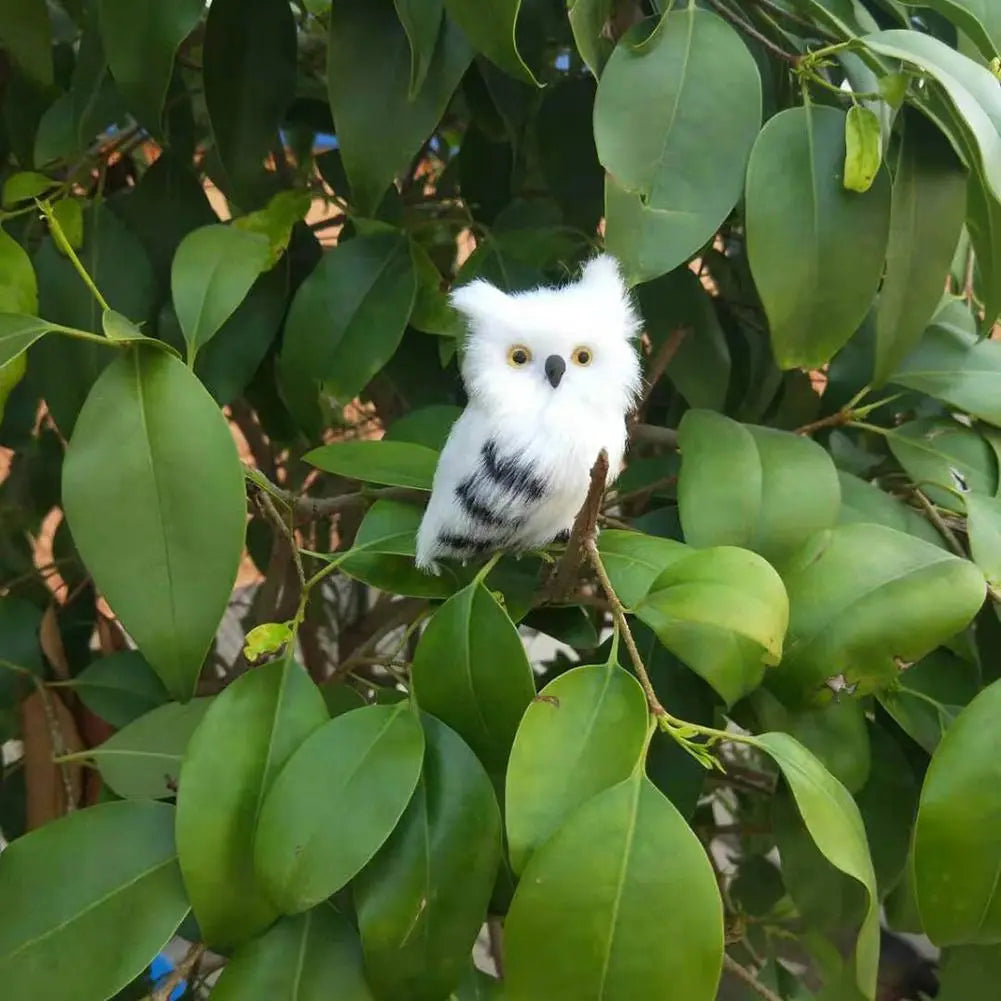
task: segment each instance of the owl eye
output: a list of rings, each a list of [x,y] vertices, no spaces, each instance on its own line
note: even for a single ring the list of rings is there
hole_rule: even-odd
[[[572,359],[575,364],[582,367],[587,366],[591,363],[593,356],[589,348],[581,346],[575,349],[572,354]]]
[[[521,367],[527,364],[531,360],[532,356],[530,349],[522,345],[515,345],[510,348],[508,354],[508,363],[515,367]]]

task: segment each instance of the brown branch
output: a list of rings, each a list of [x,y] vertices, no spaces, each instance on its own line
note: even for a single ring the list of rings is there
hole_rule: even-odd
[[[735,960],[728,954],[724,953],[724,969],[733,976],[741,981],[765,1001],[782,1001],[781,997],[759,981],[753,973]]]
[[[919,489],[915,488],[913,494],[923,509],[928,519],[936,529],[954,554],[964,559],[969,558],[967,554],[953,531],[946,523],[928,497]]]
[[[542,592],[542,601],[559,601],[575,589],[580,568],[584,560],[586,540],[596,537],[597,521],[607,480],[609,465],[607,453],[603,448],[592,466],[588,493],[575,519],[565,551]]]
[[[387,605],[380,615],[381,620],[364,641],[358,645],[348,657],[336,666],[330,677],[334,679],[345,676],[365,661],[379,641],[393,631],[414,621],[424,610],[427,604],[426,600],[418,598],[405,598]]]
[[[674,451],[678,448],[677,434],[676,430],[643,423],[633,422],[629,428],[629,436],[635,442],[662,445]]]
[[[294,498],[293,503],[297,522],[305,522],[319,520],[341,511],[366,504],[378,499],[423,500],[427,496],[425,492],[403,487],[383,487],[322,498],[316,498],[305,496]]]
[[[255,493],[255,500],[259,508],[268,520],[270,520],[277,530],[287,541],[294,564],[300,587],[304,587],[306,581],[298,545],[292,526],[281,516],[269,494],[262,490]]]
[[[669,715],[658,699],[650,678],[643,663],[627,620],[626,613],[608,577],[599,553],[594,535],[585,540],[585,551],[605,592],[610,604],[613,618],[629,654],[637,677],[645,693],[650,711],[659,720],[669,719]]]
[[[690,332],[690,328],[680,327],[672,331],[659,348],[653,359],[651,366],[646,388],[636,409],[637,415],[642,415],[647,407],[652,392],[679,350],[684,339]]]
[[[854,419],[853,411],[847,408],[842,408],[834,413],[795,429],[795,435],[809,436],[821,429],[843,427]]]
[[[152,993],[150,1001],[167,1001],[173,992],[189,975],[198,964],[205,951],[205,944],[193,943],[183,958],[179,961],[177,965]]]

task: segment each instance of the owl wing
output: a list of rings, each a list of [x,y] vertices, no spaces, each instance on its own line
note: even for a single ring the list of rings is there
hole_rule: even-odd
[[[526,462],[505,451],[498,441],[493,423],[482,409],[471,404],[463,413],[453,427],[439,460],[433,482],[432,494],[417,535],[416,564],[421,569],[434,570],[437,557],[450,557],[464,560],[491,552],[516,547],[527,520],[543,501],[548,491],[547,481]]]

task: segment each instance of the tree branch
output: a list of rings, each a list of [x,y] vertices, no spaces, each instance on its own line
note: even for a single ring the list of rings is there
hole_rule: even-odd
[[[683,341],[690,331],[688,327],[679,327],[672,331],[659,348],[652,361],[646,388],[636,410],[638,415],[643,414],[654,389],[680,348]]]
[[[789,53],[777,45],[760,32],[752,25],[740,18],[718,0],[706,0],[709,4],[723,17],[750,37],[755,39],[770,52],[780,58],[794,66],[798,66],[802,58],[797,54]]]
[[[629,428],[629,436],[635,442],[661,445],[675,451],[678,447],[676,430],[643,423],[633,422]]]
[[[193,943],[189,948],[186,954],[165,979],[156,987],[151,996],[151,1001],[168,1001],[174,990],[188,977],[192,970],[196,967],[205,951],[205,944]]]
[[[741,981],[765,1001],[782,1001],[781,997],[759,981],[751,971],[741,965],[728,954],[724,953],[724,969],[733,976]]]

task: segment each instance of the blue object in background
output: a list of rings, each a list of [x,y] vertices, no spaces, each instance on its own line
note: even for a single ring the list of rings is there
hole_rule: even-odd
[[[166,955],[162,953],[155,957],[150,966],[149,971],[150,977],[155,986],[173,971],[175,967],[171,960]],[[179,1001],[185,992],[187,986],[186,981],[181,981],[169,997],[169,1001]]]

